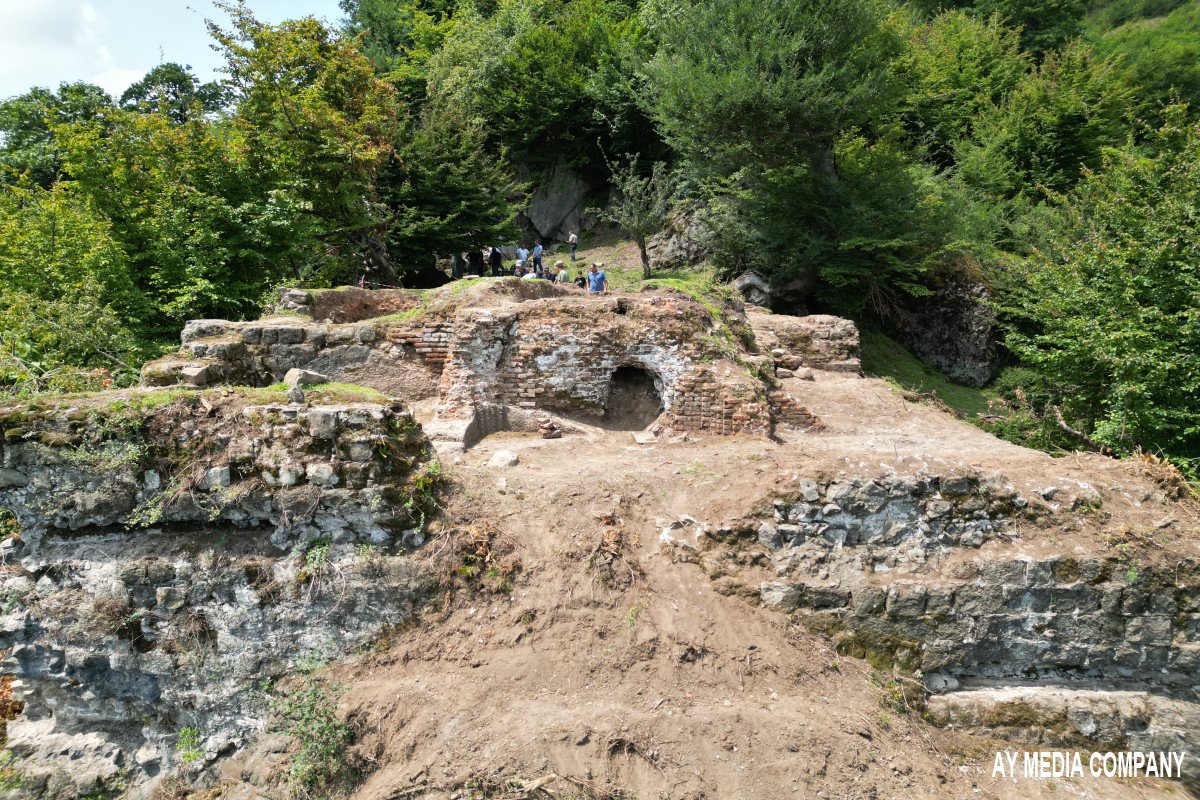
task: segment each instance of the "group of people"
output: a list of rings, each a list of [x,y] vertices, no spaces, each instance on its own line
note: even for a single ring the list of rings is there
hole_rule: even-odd
[[[603,262],[593,262],[586,273],[582,269],[578,270],[576,278],[572,281],[569,270],[561,259],[551,267],[543,269],[540,263],[532,262],[527,266],[523,266],[519,261],[512,274],[524,280],[543,280],[563,284],[573,283],[577,287],[586,289],[590,293],[602,293],[608,291],[608,284],[607,277],[602,268]]]
[[[535,240],[532,249],[523,244],[517,247],[515,266],[507,273],[522,279],[536,279],[565,284],[572,284],[591,293],[602,293],[608,291],[608,281],[601,262],[593,262],[586,273],[581,268],[573,281],[565,262],[559,259],[550,267],[543,266],[543,257],[545,250],[540,240]],[[494,246],[487,249],[486,262],[492,276],[502,276],[506,273],[504,267],[504,257],[500,248]],[[567,238],[572,265],[575,261],[578,238],[573,230]]]

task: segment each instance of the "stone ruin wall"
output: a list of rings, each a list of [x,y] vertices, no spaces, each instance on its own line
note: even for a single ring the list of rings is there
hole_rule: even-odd
[[[653,377],[665,411],[658,424],[660,431],[767,434],[776,423],[808,428],[818,423],[799,401],[763,375],[791,376],[785,368],[857,369],[857,331],[851,322],[832,317],[784,318],[770,321],[764,339],[773,356],[744,354],[742,345],[699,303],[673,292],[595,298],[550,285],[508,287],[499,281],[497,290],[513,291],[513,299],[478,307],[467,304],[443,310],[409,308],[413,316],[337,323],[309,321],[301,312],[347,320],[370,313],[361,289],[314,293],[285,290],[280,308],[291,315],[244,323],[195,319],[183,329],[183,350],[144,367],[145,385],[235,383],[260,386],[279,380],[294,366],[416,400],[439,397],[438,419],[461,420],[496,406],[512,412],[548,412],[601,421],[616,368],[641,368]],[[410,302],[389,292],[381,300],[388,309]],[[339,304],[321,301],[327,295],[337,295]]]
[[[295,673],[300,665],[362,648],[388,629],[409,621],[434,582],[408,553],[424,541],[419,498],[437,476],[427,441],[409,414],[397,405],[341,401],[302,406],[262,400],[283,392],[215,390],[149,403],[150,393],[112,394],[98,406],[67,399],[48,407],[7,408],[0,412],[0,503],[19,517],[23,532],[1,544],[0,673],[11,677],[13,697],[25,710],[7,725],[6,749],[19,759],[22,784],[6,797],[107,797],[156,798],[155,786],[177,771],[200,770],[263,733],[271,702],[261,682]],[[177,739],[185,726],[199,732],[194,765],[181,758]]]
[[[830,635],[839,653],[867,659],[881,674],[913,675],[930,694],[924,711],[934,724],[1025,742],[1032,746],[1194,751],[1200,746],[1200,696],[1194,685],[1200,667],[1200,586],[1189,559],[1168,556],[1131,562],[1117,550],[1086,555],[1028,554],[1012,548],[1021,527],[1055,515],[1093,516],[1103,511],[1103,495],[1085,484],[1023,496],[1003,475],[967,473],[916,477],[890,475],[806,479],[758,513],[716,526],[697,525],[695,531],[669,524],[662,532],[663,545],[700,563],[718,583],[733,580],[728,591],[757,596],[763,604],[793,615],[812,631]],[[764,571],[729,577],[730,554],[740,550],[765,556]],[[1186,765],[1185,783],[1200,787],[1200,765]]]

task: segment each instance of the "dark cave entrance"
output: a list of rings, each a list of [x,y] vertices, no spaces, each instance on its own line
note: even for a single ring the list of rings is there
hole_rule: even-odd
[[[639,431],[647,428],[664,411],[661,394],[652,373],[640,367],[622,365],[611,374],[608,398],[601,423],[604,428],[612,430]]]

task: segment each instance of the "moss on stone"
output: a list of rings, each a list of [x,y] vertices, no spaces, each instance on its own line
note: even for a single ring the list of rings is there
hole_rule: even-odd
[[[889,632],[867,627],[850,629],[835,637],[836,650],[841,654],[867,660],[876,670],[887,672],[897,669],[907,672],[914,672],[919,666],[920,641],[907,638]]]

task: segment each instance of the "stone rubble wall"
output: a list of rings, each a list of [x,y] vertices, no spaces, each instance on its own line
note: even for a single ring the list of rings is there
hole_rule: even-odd
[[[852,321],[828,315],[794,316],[770,313],[761,309],[750,308],[747,313],[761,351],[771,353],[777,369],[798,370],[804,367],[829,371],[858,373],[861,369],[859,350],[859,331]]]
[[[194,773],[261,733],[271,704],[265,685],[303,665],[340,657],[409,619],[433,585],[406,553],[422,540],[419,493],[431,484],[429,444],[403,408],[363,403],[306,406],[277,404],[243,405],[217,392],[191,394],[133,416],[123,401],[91,414],[80,408],[5,410],[0,458],[0,507],[12,510],[22,522],[21,538],[5,540],[1,555],[0,671],[14,677],[14,697],[27,707],[8,727],[8,749],[16,756],[23,798],[70,798],[126,790],[133,800],[151,797],[158,782],[182,768],[177,743],[184,727],[198,731],[199,760],[184,771]]]
[[[1018,685],[999,688],[970,688],[930,697],[926,713],[931,722],[943,727],[1025,743],[1031,748],[1096,747],[1103,751],[1171,752],[1186,748],[1189,755],[1183,761],[1185,783],[1200,785],[1200,767],[1186,743],[1194,743],[1196,731],[1200,731],[1200,703],[1183,701],[1152,692],[1121,689],[1085,689],[1054,685]]]
[[[1200,578],[1190,563],[1130,563],[1118,554],[1033,556],[1013,554],[1014,522],[1046,513],[1049,506],[1022,497],[1003,476],[966,474],[919,478],[893,476],[800,481],[797,493],[775,501],[769,518],[752,518],[723,526],[713,536],[720,542],[741,531],[755,538],[775,576],[758,585],[759,599],[766,605],[799,615],[811,630],[832,635],[840,652],[867,659],[884,674],[895,670],[920,677],[934,697],[930,702],[932,719],[967,730],[994,731],[1039,745],[1119,744],[1196,752],[1200,744],[1200,727],[1179,722],[1200,719],[1195,676],[1200,673]],[[1057,506],[1080,514],[1097,513],[1103,498],[1083,484],[1072,497],[1061,491],[1053,497]],[[1139,698],[1135,714],[1114,690]],[[1030,684],[1015,701],[1005,693]],[[1200,782],[1200,770],[1188,779]]]
[[[770,548],[777,579],[761,586],[763,602],[788,610],[805,609],[867,641],[891,642],[908,668],[960,678],[1046,677],[1069,674],[1076,677],[1152,681],[1157,685],[1191,686],[1200,664],[1200,579],[1148,564],[1134,570],[1115,556],[1067,557],[978,557],[943,566],[935,561],[956,551],[978,549],[992,540],[1006,541],[1011,523],[1028,508],[1028,502],[999,477],[945,476],[940,478],[852,480],[803,485],[798,501],[777,501],[773,520],[761,523],[758,541]],[[1089,508],[1098,499],[1090,494],[1074,500],[1078,508]]]

